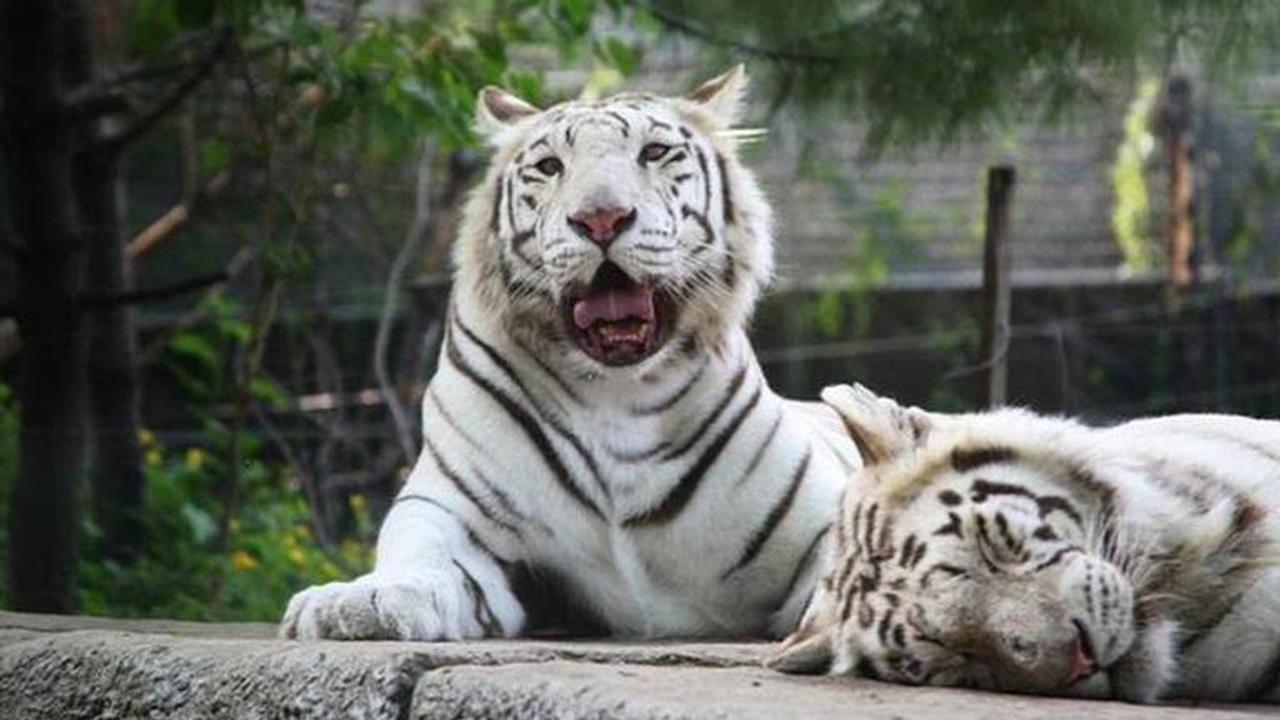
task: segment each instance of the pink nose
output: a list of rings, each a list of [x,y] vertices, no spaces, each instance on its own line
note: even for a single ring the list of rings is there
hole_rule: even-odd
[[[568,217],[567,221],[577,234],[605,248],[623,232],[633,224],[636,218],[635,208],[626,209],[618,207],[602,208],[580,211]]]

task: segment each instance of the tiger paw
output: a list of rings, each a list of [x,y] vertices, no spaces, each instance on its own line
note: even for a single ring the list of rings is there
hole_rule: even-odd
[[[458,640],[496,634],[493,629],[497,624],[488,614],[487,606],[458,579],[443,573],[425,575],[405,576],[366,575],[350,582],[335,582],[311,587],[294,595],[288,604],[280,628],[280,636],[287,639],[312,640],[316,639],[450,640]]]

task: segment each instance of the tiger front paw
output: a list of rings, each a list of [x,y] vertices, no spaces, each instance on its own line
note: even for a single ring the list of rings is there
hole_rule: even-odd
[[[294,595],[288,604],[280,626],[280,636],[287,639],[404,640],[458,640],[504,634],[501,623],[494,616],[481,591],[446,573],[404,577],[367,575],[350,582],[335,582],[311,587]]]

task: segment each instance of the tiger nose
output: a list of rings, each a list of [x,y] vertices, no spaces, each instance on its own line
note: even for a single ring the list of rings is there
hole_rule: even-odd
[[[608,207],[580,211],[568,217],[567,222],[578,235],[595,243],[603,249],[607,248],[613,241],[635,222],[637,211],[633,208]]]

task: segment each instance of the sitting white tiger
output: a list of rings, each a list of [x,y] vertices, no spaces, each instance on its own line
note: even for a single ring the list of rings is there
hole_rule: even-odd
[[[822,397],[841,413],[868,466],[852,479],[837,525],[834,557],[801,626],[770,662],[781,670],[851,672],[892,681],[1146,702],[1176,698],[1280,702],[1280,422],[1230,416],[1190,415],[1136,421],[1103,430],[1016,410],[949,416],[902,408],[860,387],[839,386],[825,390]]]
[[[480,93],[478,127],[496,149],[489,173],[466,205],[454,257],[457,272],[440,366],[423,399],[425,450],[381,528],[375,571],[354,581],[309,588],[292,598],[281,623],[284,637],[455,639],[513,635],[546,626],[623,635],[779,637],[794,628],[816,580],[827,533],[845,477],[860,461],[835,413],[821,405],[784,402],[768,388],[743,329],[772,265],[771,213],[752,175],[737,161],[728,134],[746,81],[740,66],[681,99],[629,93],[600,102],[568,102],[543,111],[492,87]]]

